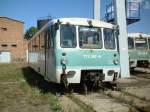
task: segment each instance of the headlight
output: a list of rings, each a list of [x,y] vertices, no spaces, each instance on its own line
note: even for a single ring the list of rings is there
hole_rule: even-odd
[[[113,76],[114,74],[114,70],[109,70],[107,74],[109,76]]]
[[[117,65],[119,64],[119,60],[114,60],[114,64]]]
[[[68,59],[64,58],[61,60],[61,64],[66,65],[67,64],[67,60]]]

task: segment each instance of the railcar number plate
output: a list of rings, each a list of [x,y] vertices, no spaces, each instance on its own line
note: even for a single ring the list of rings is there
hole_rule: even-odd
[[[101,55],[84,55],[82,56],[86,59],[100,59],[101,57]]]

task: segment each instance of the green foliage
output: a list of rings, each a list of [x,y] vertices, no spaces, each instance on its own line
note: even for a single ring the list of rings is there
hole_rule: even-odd
[[[25,37],[24,38],[29,40],[30,39],[33,37],[38,30],[36,27],[31,26],[25,33]]]
[[[48,94],[47,95],[50,100],[49,101],[51,108],[53,111],[54,112],[64,112],[61,106],[57,97],[50,93]]]

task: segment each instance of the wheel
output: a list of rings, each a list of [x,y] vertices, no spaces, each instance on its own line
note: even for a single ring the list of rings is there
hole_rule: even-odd
[[[82,84],[82,92],[83,94],[87,95],[88,88],[87,87],[86,83],[82,83],[81,86]]]

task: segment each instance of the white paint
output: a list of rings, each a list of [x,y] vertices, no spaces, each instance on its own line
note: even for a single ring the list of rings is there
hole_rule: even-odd
[[[0,63],[10,63],[11,59],[11,53],[9,52],[0,52]]]
[[[128,33],[128,37],[137,38],[141,37],[144,38],[150,37],[150,35],[149,34],[139,33]]]
[[[119,33],[118,37],[119,43],[120,61],[121,73],[121,77],[126,78],[126,77],[130,77],[129,66],[128,49],[127,34],[127,28],[126,13],[125,4],[125,0],[114,0],[114,6],[115,18],[115,22],[119,27]]]
[[[83,69],[66,69],[66,73],[69,71],[75,71],[75,75],[71,77],[68,76],[67,79],[69,83],[80,83],[81,79],[81,70]],[[115,70],[113,71],[118,72],[118,77],[120,73],[120,68],[113,68],[109,67],[111,68],[99,68],[102,69],[104,74],[105,74],[105,77],[103,81],[105,82],[109,81],[113,81],[113,74],[112,76],[108,76],[107,74],[109,70]],[[56,79],[58,80],[56,80],[58,84],[60,81],[60,74],[62,73],[62,69],[57,69],[56,77],[58,77]],[[88,69],[91,70],[91,68]],[[93,68],[92,70],[94,70]]]

